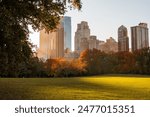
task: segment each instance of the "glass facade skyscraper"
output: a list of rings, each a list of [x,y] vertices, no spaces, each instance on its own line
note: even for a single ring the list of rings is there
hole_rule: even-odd
[[[62,18],[62,24],[64,28],[64,49],[68,49],[67,48],[71,50],[72,46],[71,32],[71,17],[65,16]]]

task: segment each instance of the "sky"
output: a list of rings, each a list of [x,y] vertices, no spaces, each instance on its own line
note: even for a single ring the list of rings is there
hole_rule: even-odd
[[[90,29],[91,31],[91,35],[93,35],[97,36],[97,39],[105,41],[110,37],[113,37],[117,42],[117,33],[118,27],[122,25],[126,26],[128,30],[129,41],[131,44],[130,31],[130,27],[138,25],[141,22],[147,23],[148,25],[148,29],[150,26],[150,0],[81,0],[83,5],[81,11],[75,10],[68,10],[68,12],[64,15],[66,16],[70,16],[72,21],[72,45],[73,45],[72,49],[74,49],[74,35],[77,28],[77,24],[80,23],[82,22],[80,21],[87,21]],[[32,33],[30,36],[31,42],[39,47],[39,33],[37,32],[33,32],[31,29]]]

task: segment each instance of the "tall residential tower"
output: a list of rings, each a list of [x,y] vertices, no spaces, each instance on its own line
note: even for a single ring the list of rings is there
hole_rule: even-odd
[[[125,51],[129,51],[129,43],[128,32],[126,27],[122,25],[122,27],[121,25],[118,29],[118,51],[121,52]]]
[[[88,41],[90,37],[90,30],[87,22],[83,21],[81,23],[77,25],[77,31],[75,33],[75,51],[80,52],[82,51],[83,47],[81,47],[84,43],[88,43]],[[85,49],[89,47],[87,45]]]
[[[141,23],[137,26],[131,27],[131,37],[132,51],[139,50],[140,49],[149,47],[149,39],[148,28],[146,23]]]

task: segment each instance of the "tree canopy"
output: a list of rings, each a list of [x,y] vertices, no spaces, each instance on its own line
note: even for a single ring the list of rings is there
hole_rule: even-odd
[[[17,24],[21,26],[24,30],[26,30],[28,29],[28,25],[33,25],[31,26],[35,29],[39,29],[41,27],[52,30],[52,29],[56,28],[56,26],[58,23],[61,15],[65,15],[64,14],[67,10],[68,7],[73,8],[71,7],[76,8],[80,10],[82,6],[80,0],[0,0],[0,17],[3,19],[0,19],[3,23],[9,23],[10,25]]]
[[[61,16],[66,12],[68,7],[72,8],[76,8],[80,10],[82,5],[80,0],[0,0],[0,52],[0,75],[1,77],[8,76],[12,77],[17,77],[20,69],[19,65],[25,63],[26,66],[29,62],[29,61],[32,56],[32,52],[31,47],[32,49],[32,44],[28,42],[29,35],[29,31],[28,26],[31,25],[34,30],[38,30],[44,27],[47,31],[52,30],[56,28]]]

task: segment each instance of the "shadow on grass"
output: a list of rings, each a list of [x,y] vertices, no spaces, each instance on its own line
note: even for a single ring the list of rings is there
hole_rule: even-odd
[[[75,100],[82,99],[91,99],[89,100],[98,99],[113,99],[117,100],[122,99],[134,99],[138,100],[143,99],[150,99],[150,88],[148,89],[133,89],[129,87],[125,87],[121,86],[108,84],[102,83],[99,80],[99,84],[86,81],[81,78],[65,78],[59,79],[61,78],[58,78],[54,79],[0,79],[0,99],[4,99],[15,100],[19,99],[23,100],[38,99],[46,99],[55,100],[60,99],[58,100],[65,99],[69,99],[67,100],[74,99],[72,100],[77,99]]]
[[[130,87],[126,87],[120,86],[110,85],[102,83],[97,84],[83,81],[82,79],[72,79],[71,82],[69,82],[65,81],[69,84],[66,85],[61,83],[56,85],[56,84],[53,86],[57,86],[64,87],[64,89],[76,90],[75,92],[72,92],[71,96],[72,97],[63,97],[64,96],[57,98],[60,99],[118,99],[116,100],[123,99],[150,99],[150,88],[148,91],[144,89],[131,89]],[[73,98],[72,96],[76,96],[74,97]],[[89,94],[90,93],[92,94]],[[91,97],[88,97],[89,96]]]

